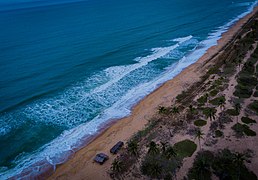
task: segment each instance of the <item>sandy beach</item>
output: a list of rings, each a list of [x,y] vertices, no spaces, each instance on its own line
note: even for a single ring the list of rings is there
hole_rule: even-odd
[[[67,162],[57,167],[55,173],[48,179],[111,179],[108,172],[111,166],[112,161],[116,156],[109,153],[110,148],[119,141],[126,141],[139,130],[143,129],[148,122],[156,113],[159,105],[168,106],[175,101],[175,97],[184,90],[185,90],[191,85],[197,82],[200,78],[214,62],[213,61],[217,55],[221,53],[225,47],[229,44],[231,40],[237,36],[243,25],[258,11],[258,6],[253,11],[253,12],[247,15],[234,24],[228,31],[223,34],[217,45],[212,47],[195,63],[185,69],[172,80],[168,81],[152,93],[139,102],[133,109],[131,115],[114,123],[107,129],[97,137],[89,144],[74,154],[74,156]],[[110,159],[102,166],[93,162],[94,156],[101,151],[109,155]]]

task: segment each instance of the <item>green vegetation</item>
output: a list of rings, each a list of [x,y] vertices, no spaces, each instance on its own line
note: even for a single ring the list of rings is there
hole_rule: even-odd
[[[238,116],[240,114],[234,109],[230,109],[226,110],[226,113],[230,115],[231,116]]]
[[[182,141],[181,141],[175,144],[174,145],[173,147],[180,158],[191,157],[194,152],[196,151],[197,147],[197,146],[193,141],[189,140],[184,140]]]
[[[244,163],[245,160],[246,162],[246,154],[234,153],[233,153],[229,150],[225,149],[221,151],[216,155],[212,164],[212,168],[214,172],[215,175],[219,177],[219,179],[234,179],[249,180],[253,180],[257,179],[256,175],[252,172],[249,171],[246,167]]]
[[[220,96],[220,97],[215,98],[209,101],[209,103],[212,103],[210,104],[218,106],[222,103],[225,103],[226,100],[224,96]]]
[[[204,105],[207,101],[208,95],[206,94],[202,96],[198,99],[197,100],[198,103],[200,103],[200,105]]]
[[[207,73],[207,74],[211,75],[212,74],[216,74],[220,73],[220,72],[219,68],[215,66],[215,67],[210,68]]]
[[[249,107],[249,108],[258,114],[258,100],[256,100],[247,106]]]
[[[187,177],[188,175],[188,179],[203,180],[207,180],[211,179],[211,174],[212,176],[211,170],[212,172],[211,167],[214,160],[214,156],[212,152],[208,151],[200,151],[202,152],[198,152],[197,156],[195,158],[195,162],[194,160],[193,166],[189,171]]]
[[[242,116],[241,121],[246,124],[256,123],[256,121],[252,119],[251,119],[248,117],[243,117]]]
[[[176,151],[175,153],[174,148],[167,143],[161,143],[161,148],[160,150],[160,146],[153,141],[151,141],[148,146],[149,149],[147,155],[145,156],[140,168],[141,168],[142,175],[143,174],[149,176],[150,178],[154,178],[163,179],[166,177],[170,177],[174,176],[175,171],[178,167],[180,165],[181,161],[177,156]]]
[[[138,154],[139,148],[139,146],[136,140],[132,140],[128,142],[127,149],[129,153],[135,156],[139,155]]]
[[[238,84],[235,88],[235,92],[233,94],[238,97],[241,98],[250,98],[253,92],[252,88],[249,87],[251,86],[247,86],[240,84]]]
[[[223,136],[223,132],[219,130],[217,130],[215,131],[215,135],[218,139],[218,137],[222,137]]]
[[[164,114],[165,115],[169,114],[169,109],[168,108],[163,106],[159,106],[158,111],[159,114]]]
[[[245,124],[236,123],[232,128],[235,132],[237,137],[241,137],[245,134],[247,136],[256,136],[256,132],[250,129],[249,126],[248,126]]]
[[[190,93],[185,91],[182,91],[182,93],[176,96],[177,101],[181,101],[190,95]]]
[[[207,121],[201,119],[197,119],[199,120],[194,121],[194,125],[200,127],[205,126],[207,123]]]
[[[257,178],[255,174],[247,169],[244,163],[244,162],[248,160],[247,156],[249,155],[246,153],[240,154],[242,153],[234,153],[227,149],[224,149],[215,154],[209,151],[202,151],[198,153],[193,164],[193,167],[189,170],[188,175],[188,179],[203,180],[207,180],[211,179],[211,176],[213,172],[219,179],[246,180],[256,180]]]
[[[258,90],[256,90],[253,95],[254,97],[258,97]]]
[[[213,90],[209,92],[211,93],[209,93],[211,97],[212,96],[213,97],[217,95],[219,91],[216,89]]]
[[[203,114],[208,118],[210,118],[210,120],[215,120],[215,113],[218,111],[214,108],[206,107],[207,108],[203,108]]]
[[[200,127],[204,126],[208,123],[204,120],[199,119],[199,120],[194,121],[194,125]]]
[[[132,137],[132,141],[137,141],[135,142],[139,141],[153,130],[157,125],[159,121],[155,119],[151,119],[153,120],[150,120],[148,124],[146,125],[144,129],[139,131]]]

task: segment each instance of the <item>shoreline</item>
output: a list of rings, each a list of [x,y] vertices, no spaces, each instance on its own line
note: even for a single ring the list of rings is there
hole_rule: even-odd
[[[174,101],[176,96],[184,90],[190,85],[196,83],[205,71],[207,66],[212,65],[213,61],[212,60],[225,48],[229,45],[231,40],[236,37],[241,28],[253,15],[258,9],[258,7],[254,7],[253,11],[237,21],[225,32],[223,33],[221,38],[217,41],[217,45],[210,47],[203,56],[194,63],[186,68],[172,79],[166,82],[150,94],[148,95],[133,107],[131,115],[125,118],[107,123],[108,127],[104,130],[100,131],[96,136],[94,136],[87,146],[81,149],[72,156],[70,160],[61,165],[59,165],[54,173],[49,179],[58,179],[56,178],[69,179],[71,178],[76,179],[89,179],[92,177],[96,177],[93,179],[110,178],[107,172],[109,169],[113,160],[117,156],[110,155],[109,150],[117,141],[126,141],[134,134],[143,128],[147,123],[155,114],[159,105],[170,105]],[[109,154],[110,158],[104,165],[100,166],[93,162],[94,155],[100,152],[103,152]]]

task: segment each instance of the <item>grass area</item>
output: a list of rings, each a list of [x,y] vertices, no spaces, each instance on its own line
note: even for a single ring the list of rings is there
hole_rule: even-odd
[[[233,116],[237,116],[240,114],[234,109],[228,109],[225,111],[228,115]]]
[[[215,131],[215,136],[218,137],[222,137],[224,133],[222,131],[218,130]]]
[[[217,106],[221,104],[219,103],[223,103],[224,104],[226,100],[224,96],[220,96],[220,97],[215,98],[209,101],[209,103],[213,104],[211,105],[216,105]]]
[[[254,102],[248,105],[248,109],[249,108],[258,114],[258,100],[255,100]]]
[[[197,147],[197,146],[193,141],[186,139],[188,140],[184,140],[179,142],[175,144],[174,144],[173,148],[174,148],[178,156],[178,157],[183,158],[187,157],[191,157],[194,152],[196,151]]]
[[[194,121],[194,125],[200,127],[204,126],[208,123],[204,120],[199,119],[199,120]]]
[[[248,117],[242,117],[241,120],[243,123],[248,124],[256,123],[256,121]]]
[[[245,134],[247,136],[256,136],[256,132],[250,129],[249,126],[245,125],[247,124],[242,124],[239,123],[235,124],[232,128],[235,132],[237,137],[241,137]]]

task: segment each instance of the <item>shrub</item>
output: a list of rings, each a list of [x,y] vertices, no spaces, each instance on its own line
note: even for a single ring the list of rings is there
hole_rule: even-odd
[[[173,149],[174,148],[178,156],[178,157],[183,158],[187,157],[191,157],[194,152],[196,151],[197,147],[197,146],[193,141],[189,140],[184,140],[179,142],[175,144],[174,145]]]
[[[222,137],[223,136],[223,132],[219,130],[216,130],[215,132],[215,136],[218,137]]]
[[[201,96],[198,100],[197,98],[197,102],[203,105],[207,102],[207,95],[205,95]]]
[[[206,107],[207,108],[203,108],[203,114],[208,117],[209,117],[209,113],[211,112],[215,113],[218,111],[214,108]]]
[[[194,121],[194,125],[200,127],[204,126],[208,123],[204,120],[199,119],[199,120]]]
[[[253,88],[249,87],[251,86],[246,86],[239,83],[235,88],[235,92],[233,94],[238,97],[241,98],[250,98],[253,92]]]
[[[253,95],[254,97],[258,97],[258,90],[256,90]]]
[[[249,108],[258,114],[258,100],[255,100],[254,102],[248,105]]]
[[[225,112],[231,116],[238,116],[240,114],[234,109],[227,109]]]
[[[217,95],[219,91],[216,89],[213,90],[209,92],[211,93],[209,93],[211,97],[212,96],[213,97]]]
[[[235,124],[232,128],[235,132],[237,137],[242,137],[244,134],[248,136],[256,136],[256,132],[255,132],[249,128],[250,127],[244,124],[236,123],[238,124]]]
[[[226,100],[224,96],[220,96],[220,97],[215,98],[209,101],[209,103],[211,103],[213,105],[217,105],[218,106],[222,100],[222,102],[223,102],[227,101]]]
[[[251,119],[248,117],[243,117],[242,116],[241,121],[246,124],[256,123],[256,121],[252,119]]]

